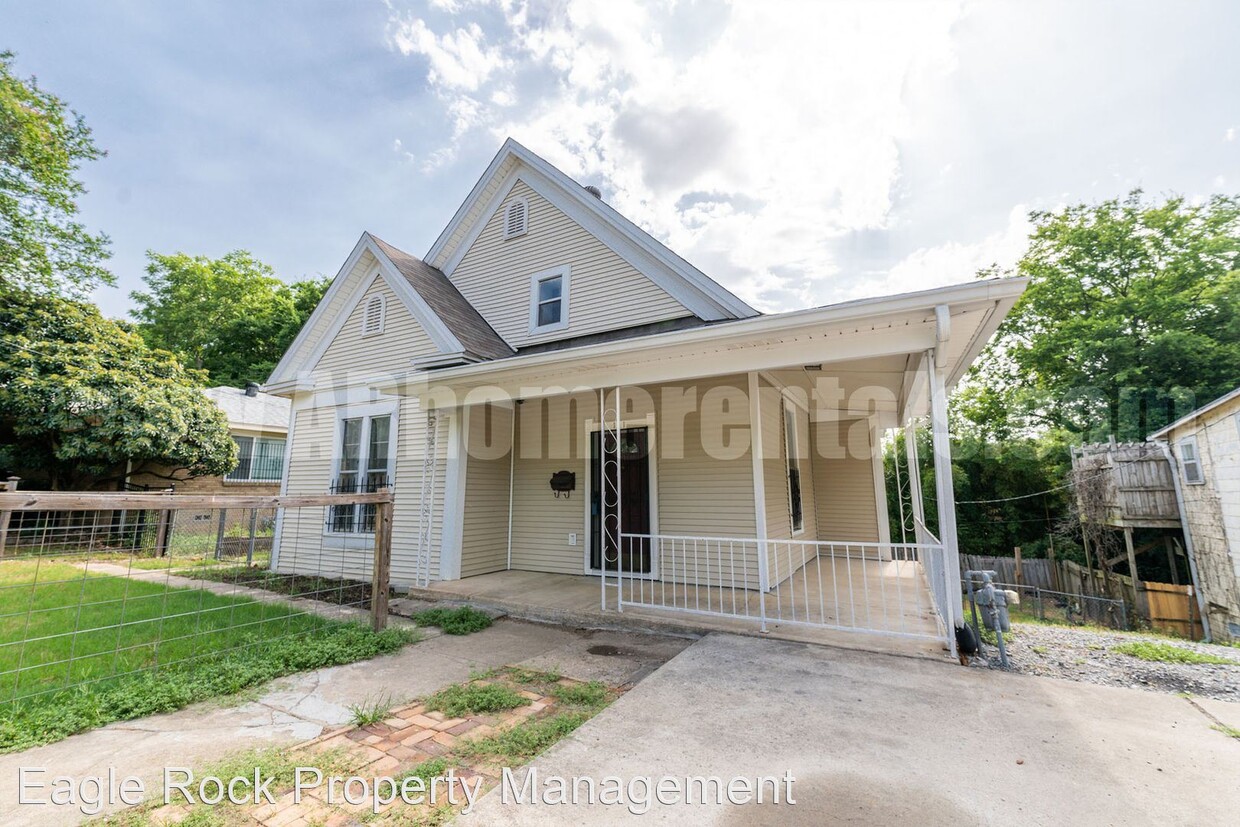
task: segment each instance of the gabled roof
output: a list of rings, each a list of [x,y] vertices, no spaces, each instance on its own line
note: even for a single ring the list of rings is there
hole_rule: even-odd
[[[487,359],[496,359],[510,356],[514,352],[442,272],[419,259],[368,233],[396,269],[456,336],[465,352]]]
[[[453,271],[496,209],[518,180],[522,181],[576,221],[630,264],[700,318],[709,321],[744,318],[758,315],[756,311],[555,167],[509,137],[426,255],[424,260],[451,278]]]
[[[379,274],[418,322],[440,352],[439,363],[450,364],[502,358],[514,352],[440,271],[365,231],[311,315],[267,380],[267,386],[278,386],[296,379],[298,374],[312,370],[360,301],[370,283],[357,274],[377,265]]]
[[[1165,427],[1149,435],[1147,440],[1155,440],[1160,438],[1198,418],[1212,410],[1240,397],[1240,386],[1230,392],[1191,412]]]
[[[291,404],[288,399],[260,392],[252,396],[247,395],[245,390],[224,386],[203,389],[203,394],[224,411],[230,427],[271,432],[288,432]]]

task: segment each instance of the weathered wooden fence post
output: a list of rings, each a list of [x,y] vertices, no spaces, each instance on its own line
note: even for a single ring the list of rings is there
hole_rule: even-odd
[[[7,536],[11,519],[11,511],[4,510],[0,512],[0,558],[4,558],[7,542]],[[15,476],[10,476],[5,480],[0,482],[0,492],[16,492],[20,478]]]
[[[157,529],[156,540],[156,557],[164,557],[168,554],[172,524],[172,519],[173,511],[169,509],[160,510],[160,515]],[[166,496],[172,496],[174,489],[170,487],[162,493]]]
[[[376,505],[375,526],[375,540],[371,600],[372,626],[375,631],[381,631],[386,627],[388,618],[388,594],[390,579],[391,538],[393,509],[393,502],[390,488],[385,486],[379,491],[386,494],[388,498]]]
[[[214,557],[218,560],[222,559],[222,555],[226,531],[227,509],[220,507],[217,531],[217,538]]]

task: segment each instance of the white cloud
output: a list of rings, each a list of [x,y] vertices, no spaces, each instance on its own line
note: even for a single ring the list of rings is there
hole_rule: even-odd
[[[940,245],[918,249],[904,258],[881,277],[859,281],[852,286],[853,297],[859,297],[907,292],[968,281],[980,270],[997,265],[1001,270],[1013,267],[1026,250],[1029,234],[1033,228],[1028,216],[1030,210],[1024,205],[1017,205],[1011,210],[1005,227],[975,243],[946,242]]]
[[[1235,127],[1230,127],[1225,130],[1224,137],[1225,142],[1231,142],[1235,140],[1236,135],[1236,131]]]
[[[495,0],[506,30],[484,34],[475,23],[437,35],[422,18],[396,15],[394,42],[402,52],[424,54],[430,61],[429,86],[445,100],[451,134],[445,138],[446,157],[470,135],[495,146],[509,134],[577,178],[600,183],[610,204],[760,309],[773,310],[823,303],[853,294],[853,274],[843,274],[833,244],[850,232],[888,229],[893,219],[894,191],[900,179],[900,141],[908,127],[907,89],[920,78],[950,72],[954,65],[950,29],[962,14],[960,2],[867,3],[851,5],[811,2],[783,5],[776,14],[767,2],[739,0],[719,16],[720,24],[705,37],[695,25],[670,26],[671,15],[687,11],[672,0],[652,5],[623,0],[600,3],[570,0],[537,9],[518,0]],[[458,98],[463,90],[476,95],[464,115]],[[522,77],[519,108],[509,82]],[[704,16],[708,3],[686,7]]]

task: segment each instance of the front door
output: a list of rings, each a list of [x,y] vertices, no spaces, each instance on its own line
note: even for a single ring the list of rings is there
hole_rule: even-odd
[[[620,438],[621,471],[620,524],[623,535],[647,535],[622,538],[618,554],[613,538],[604,538],[603,525],[604,507],[602,469],[603,464],[600,459],[600,432],[591,432],[591,528],[590,569],[597,570],[605,570],[616,571],[619,564],[624,573],[648,574],[651,570],[651,546],[649,537],[651,522],[649,440],[646,426],[621,429]],[[609,456],[615,452],[614,432],[606,434],[606,450]],[[615,514],[615,504],[606,504],[607,514]],[[607,546],[604,558],[604,541]]]

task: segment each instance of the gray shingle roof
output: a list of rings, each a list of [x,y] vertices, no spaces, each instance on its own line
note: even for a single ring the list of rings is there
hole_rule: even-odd
[[[288,432],[291,404],[289,399],[259,392],[254,397],[246,396],[245,390],[222,386],[204,389],[203,393],[225,412],[230,425],[235,428],[245,428],[270,432]]]
[[[515,353],[440,270],[368,233],[375,243],[392,262],[400,273],[460,341],[467,351],[485,359],[499,359],[511,356]]]

